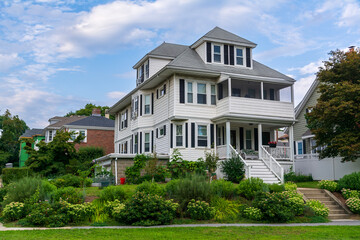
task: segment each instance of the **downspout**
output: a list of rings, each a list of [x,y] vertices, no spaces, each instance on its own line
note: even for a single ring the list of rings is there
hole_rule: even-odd
[[[117,166],[117,162],[118,158],[116,156],[115,161],[115,185],[118,185],[118,176],[117,172],[118,172]]]

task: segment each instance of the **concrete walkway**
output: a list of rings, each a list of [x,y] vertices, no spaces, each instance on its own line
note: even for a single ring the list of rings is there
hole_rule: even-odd
[[[165,225],[145,227],[139,226],[101,226],[97,227],[93,226],[66,227],[56,228],[45,228],[41,227],[37,228],[26,228],[22,227],[16,228],[10,228],[4,227],[0,222],[0,231],[24,230],[38,230],[61,229],[121,229],[144,228],[173,228],[196,227],[255,227],[259,226],[276,227],[286,227],[309,226],[360,226],[360,220],[342,220],[340,221],[334,221],[327,223],[287,223],[265,224],[246,224],[248,223],[240,224],[192,224],[170,225]]]

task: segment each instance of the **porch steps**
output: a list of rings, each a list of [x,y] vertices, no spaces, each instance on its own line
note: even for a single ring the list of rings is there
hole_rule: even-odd
[[[270,183],[268,184],[277,183],[281,182],[279,180],[270,170],[264,163],[262,160],[245,160],[247,164],[249,164],[251,167],[251,177],[263,179],[264,183]]]
[[[338,219],[349,219],[351,216],[343,207],[326,193],[323,189],[303,188],[298,188],[298,191],[304,195],[305,199],[313,199],[318,200],[324,204],[325,204],[325,206],[329,208],[329,214],[328,218],[331,220]]]

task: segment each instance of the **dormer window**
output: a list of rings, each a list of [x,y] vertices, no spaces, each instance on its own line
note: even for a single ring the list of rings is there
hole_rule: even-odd
[[[221,46],[219,45],[215,45],[214,43],[213,48],[213,61],[219,63],[221,63]]]
[[[149,78],[149,59],[145,64],[145,77],[146,79]]]
[[[236,65],[244,65],[244,58],[243,49],[241,48],[236,48]]]

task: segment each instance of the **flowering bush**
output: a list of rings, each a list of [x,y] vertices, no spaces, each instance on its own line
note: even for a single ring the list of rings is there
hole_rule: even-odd
[[[94,212],[94,209],[91,203],[77,204],[73,204],[67,203],[67,215],[69,218],[70,222],[72,222],[76,223],[84,221],[90,219]]]
[[[293,182],[286,182],[284,185],[286,191],[296,191],[297,189],[297,185]]]
[[[262,214],[260,209],[252,207],[249,207],[243,210],[243,215],[244,217],[249,219],[258,221],[262,219],[263,218],[263,214]]]
[[[352,190],[343,188],[341,191],[343,196],[345,199],[354,198],[360,198],[360,192],[356,190]]]
[[[11,202],[10,204],[6,205],[3,211],[3,217],[8,221],[14,221],[22,218],[23,216],[24,218],[25,212],[24,203],[16,202]]]
[[[304,211],[304,208],[305,204],[303,199],[298,197],[291,197],[287,199],[290,203],[290,207],[295,214],[297,216],[302,215]]]
[[[136,192],[132,197],[125,205],[125,208],[121,211],[119,215],[115,215],[113,212],[113,216],[121,222],[134,225],[143,225],[147,226],[152,225],[158,225],[169,224],[175,218],[176,212],[177,207],[178,209],[178,204],[173,202],[172,200],[166,200],[160,196],[151,194],[146,194],[142,192]]]
[[[47,226],[49,223],[49,216],[51,216],[53,212],[53,210],[49,202],[41,202],[39,203],[35,203],[32,208],[31,212],[26,217],[26,223],[27,221],[30,225],[37,226]]]
[[[319,186],[321,189],[325,189],[331,192],[332,192],[336,191],[338,184],[336,182],[329,180],[322,180],[319,182]]]
[[[209,220],[213,218],[214,218],[215,214],[216,213],[215,208],[211,207],[210,206],[207,202],[198,200],[199,201],[196,201],[193,199],[188,203],[187,208],[187,212],[189,215],[191,219],[200,220]]]
[[[110,202],[110,201],[105,204],[104,209],[105,213],[107,213],[110,217],[119,216],[121,211],[124,209],[125,205],[126,204],[121,203],[120,201],[116,199],[116,200]]]
[[[360,214],[360,199],[356,198],[349,198],[346,202],[346,204],[351,211],[357,214]]]
[[[314,213],[315,215],[320,216],[325,218],[327,217],[329,213],[329,209],[322,203],[318,200],[311,199],[313,200],[308,200],[305,205],[306,206],[310,208]]]

